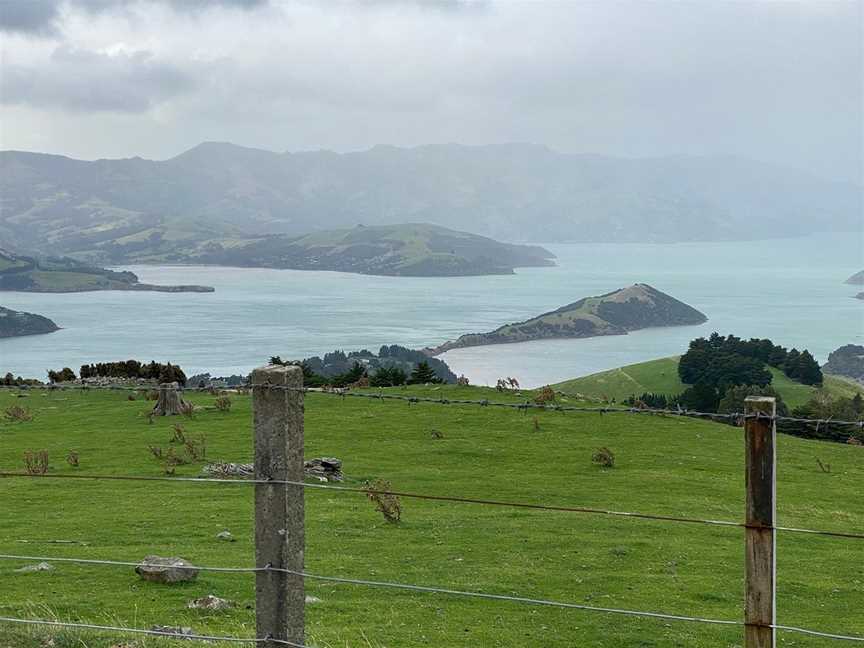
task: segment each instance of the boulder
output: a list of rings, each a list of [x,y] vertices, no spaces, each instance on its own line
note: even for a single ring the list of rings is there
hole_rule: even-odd
[[[173,638],[179,639],[188,638],[195,635],[194,631],[189,627],[178,627],[155,625],[150,628],[151,632],[163,633],[167,635],[175,635]]]
[[[321,457],[304,461],[304,473],[307,478],[313,478],[322,481],[343,481],[342,461],[334,457]],[[254,477],[254,465],[250,463],[217,462],[203,466],[202,473],[210,477],[221,478],[241,477],[239,478]]]
[[[236,540],[229,530],[225,530],[216,534],[216,539],[226,542],[235,542]]]
[[[186,604],[188,609],[197,609],[213,611],[221,611],[236,607],[236,603],[229,600],[220,598],[213,595],[208,595],[193,600]]]
[[[136,573],[143,579],[148,581],[168,584],[194,581],[197,577],[199,570],[182,558],[149,555],[135,569]]]
[[[54,566],[46,562],[41,562],[36,564],[26,566],[15,570],[15,572],[20,573],[30,573],[48,571],[54,571]]]

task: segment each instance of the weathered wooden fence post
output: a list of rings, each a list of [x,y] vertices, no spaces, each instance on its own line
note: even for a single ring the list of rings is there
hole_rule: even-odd
[[[776,648],[775,628],[776,566],[775,519],[776,479],[776,424],[773,418],[776,413],[776,402],[774,397],[748,397],[745,401],[746,491],[746,497],[745,622],[745,648]]]
[[[302,482],[304,478],[304,417],[302,368],[294,366],[269,366],[252,371],[255,440],[255,478],[259,480],[285,480]],[[304,567],[305,530],[304,525],[304,492],[302,486],[279,484],[255,484],[255,527],[256,565],[303,572]],[[304,581],[303,576],[274,571],[263,571],[256,574],[256,615],[257,637],[286,640],[298,644],[304,644]],[[277,648],[277,642],[265,642],[266,648]],[[269,388],[262,385],[273,385],[278,388]],[[278,387],[298,388],[293,390]]]

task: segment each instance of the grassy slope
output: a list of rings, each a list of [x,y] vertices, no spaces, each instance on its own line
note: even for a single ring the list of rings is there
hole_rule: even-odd
[[[342,399],[311,395],[306,402],[306,456],[341,456],[351,486],[380,475],[404,490],[738,520],[743,510],[742,434],[734,428],[697,420],[660,417],[539,412],[536,420],[515,410]],[[307,490],[307,566],[310,572],[541,597],[594,605],[738,619],[741,613],[743,544],[740,530],[535,511],[405,500],[403,524],[387,525],[361,495]],[[187,484],[0,479],[0,553],[137,560],[149,553],[183,556],[197,563],[220,566],[253,565],[252,489],[242,485]],[[322,600],[307,607],[308,644],[320,647],[472,647],[734,648],[742,645],[741,628],[678,623],[309,581],[307,592]],[[162,586],[141,582],[129,568],[58,565],[52,573],[14,574],[18,562],[0,561],[0,615],[73,619],[147,627],[156,623],[192,626],[198,632],[254,634],[252,577],[204,573],[194,585]],[[144,401],[128,402],[123,393],[33,393],[24,401],[0,391],[0,408],[12,402],[28,404],[37,416],[31,423],[0,423],[0,470],[19,470],[24,449],[48,449],[53,473],[72,472],[62,459],[71,447],[81,452],[81,473],[159,475],[160,467],[147,451],[147,444],[166,445],[175,419],[146,424]],[[793,535],[779,535],[779,622],[864,635],[864,572],[859,541]],[[779,440],[778,520],[782,525],[859,530],[864,529],[864,499],[853,496],[864,479],[864,450],[782,436]],[[208,410],[182,422],[189,435],[206,434],[211,459],[251,460],[252,452],[250,402],[237,396],[230,414]],[[0,624],[0,647],[35,648],[50,633],[57,648],[107,648],[120,642],[117,637],[43,631],[34,635]],[[210,593],[240,601],[238,610],[216,614],[185,610],[187,600]],[[615,470],[598,470],[588,459],[599,444],[613,448],[619,461]],[[455,398],[503,398],[491,391],[447,386],[431,393]],[[783,634],[781,645],[811,648],[828,644],[815,638]],[[185,647],[189,642],[131,639],[129,645]],[[237,537],[236,543],[218,542],[214,535],[227,527]],[[815,457],[833,466],[830,475],[820,472]],[[48,544],[53,540],[75,540],[87,545]],[[208,405],[214,397],[198,394],[193,400]],[[197,475],[197,466],[186,466],[177,473]],[[444,439],[432,440],[432,428],[442,431]],[[410,388],[407,393],[430,393],[428,388]]]
[[[577,393],[596,398],[605,398],[620,400],[634,394],[638,395],[647,392],[670,394],[678,394],[687,387],[680,380],[677,373],[678,357],[674,356],[626,366],[558,383],[555,387],[566,393],[575,394]],[[816,388],[798,383],[790,379],[777,369],[769,368],[773,375],[772,384],[792,408],[804,403],[818,392]],[[842,378],[826,375],[823,388],[833,395],[851,397],[859,391],[864,392],[864,388]]]

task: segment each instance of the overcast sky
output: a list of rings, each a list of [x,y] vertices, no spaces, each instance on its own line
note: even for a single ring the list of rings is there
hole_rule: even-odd
[[[382,144],[537,142],[562,151],[635,156],[678,154],[736,154],[799,167],[826,177],[861,181],[864,140],[864,73],[862,60],[862,2],[721,2],[712,0],[619,2],[339,0],[0,0],[0,148],[55,152],[83,158],[143,156],[163,160],[208,139],[282,151],[326,148],[344,152]]]

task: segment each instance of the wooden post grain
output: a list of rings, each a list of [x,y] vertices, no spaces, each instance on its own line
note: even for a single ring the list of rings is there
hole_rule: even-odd
[[[304,478],[304,415],[301,367],[271,365],[252,371],[255,442],[255,478],[259,480],[285,480],[302,482]],[[304,525],[304,495],[302,486],[279,484],[255,484],[255,531],[256,565],[303,572],[304,567],[305,530]],[[305,598],[303,576],[272,571],[256,572],[256,622],[258,638],[286,640],[298,644],[304,644],[304,610]],[[276,648],[280,644],[268,641],[262,644],[268,648]],[[275,389],[262,386],[268,384],[299,390]]]
[[[776,400],[771,397],[748,397],[745,402],[746,489],[745,570],[745,648],[776,648],[775,628],[776,570],[775,515],[776,485],[776,425],[773,419],[776,413]]]

